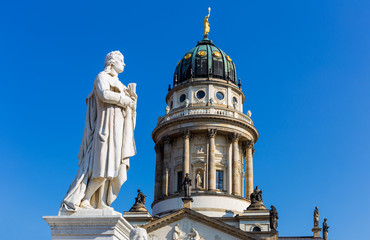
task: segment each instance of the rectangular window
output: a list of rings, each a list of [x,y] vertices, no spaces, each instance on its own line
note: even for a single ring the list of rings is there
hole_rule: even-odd
[[[177,172],[177,191],[180,192],[182,191],[182,186],[183,176],[182,171],[178,171],[180,172]]]
[[[224,190],[223,189],[223,171],[221,170],[216,170],[216,189]]]

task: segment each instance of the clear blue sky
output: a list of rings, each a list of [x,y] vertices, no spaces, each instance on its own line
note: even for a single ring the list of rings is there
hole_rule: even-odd
[[[122,83],[136,82],[139,97],[136,134],[138,154],[132,159],[127,181],[113,205],[117,211],[128,211],[132,204],[138,187],[148,196],[148,209],[153,199],[155,156],[151,133],[155,126],[157,117],[165,113],[165,96],[178,60],[202,38],[203,22],[208,6],[212,6],[210,38],[234,60],[246,97],[244,112],[250,109],[260,137],[255,147],[254,180],[264,190],[264,201],[267,206],[275,205],[279,213],[279,235],[312,235],[314,205],[320,208],[320,225],[325,216],[330,226],[329,239],[365,239],[366,230],[363,224],[368,221],[370,190],[369,182],[370,116],[370,20],[369,16],[370,4],[369,0],[335,1],[312,0],[256,1],[137,1],[14,1],[2,2],[0,10],[0,59],[1,81],[0,155],[2,173],[0,207],[0,230],[2,239],[51,239],[50,230],[42,215],[57,215],[58,207],[77,171],[77,155],[83,132],[86,107],[85,99],[92,89],[95,76],[102,70],[106,53],[118,49],[125,55],[126,69],[120,76]]]

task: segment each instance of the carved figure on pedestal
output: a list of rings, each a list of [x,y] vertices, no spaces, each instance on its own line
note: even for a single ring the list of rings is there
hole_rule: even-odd
[[[183,189],[185,193],[185,198],[190,198],[191,196],[191,188],[192,184],[191,182],[192,180],[190,178],[188,173],[187,172],[183,182]]]
[[[263,205],[262,194],[262,190],[259,189],[257,185],[256,187],[252,193],[251,192],[250,197],[251,205],[246,209],[249,210],[260,210],[265,209],[267,208]]]
[[[145,201],[146,195],[143,194],[140,189],[136,190],[138,191],[138,194],[136,198],[135,199],[135,204],[145,204]]]
[[[278,213],[276,209],[273,205],[271,205],[270,216],[270,227],[272,230],[276,230],[278,226]]]
[[[322,226],[323,230],[323,239],[326,240],[327,240],[328,235],[328,231],[329,227],[327,224],[327,220],[325,217],[323,224],[323,228]]]
[[[138,194],[136,198],[135,197],[135,202],[131,209],[130,208],[130,212],[148,212],[148,211],[145,207],[145,201],[146,195],[143,194],[140,189],[137,190]]]
[[[116,198],[120,188],[127,178],[126,172],[129,168],[129,158],[136,154],[136,150],[134,138],[134,131],[136,120],[136,105],[137,101],[136,88],[136,84],[123,85],[118,78],[118,74],[124,71],[124,56],[118,51],[114,51],[107,54],[105,61],[105,69],[97,75],[94,84],[94,88],[87,98],[87,109],[85,127],[84,133],[78,157],[79,161],[79,169],[76,177],[69,189],[61,205],[61,211],[76,211],[79,207],[84,208],[108,208]]]
[[[138,227],[136,227],[132,229],[130,233],[130,240],[148,240],[147,231],[145,229]]]
[[[252,204],[255,203],[264,201],[262,199],[262,190],[258,189],[258,186],[256,186],[256,187],[253,192],[252,192],[250,196],[251,202]]]
[[[319,227],[319,211],[317,206],[316,205],[314,212],[314,227],[317,228]]]

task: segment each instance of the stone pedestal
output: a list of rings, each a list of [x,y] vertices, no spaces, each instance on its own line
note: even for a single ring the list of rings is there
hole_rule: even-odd
[[[62,213],[58,216],[43,216],[44,220],[48,223],[51,229],[52,240],[86,240],[90,239],[101,240],[128,240],[130,232],[133,227],[118,213],[113,210],[83,210],[73,214]]]
[[[265,210],[267,209],[264,205],[262,201],[261,202],[257,202],[250,204],[250,206],[246,209],[249,210]]]
[[[313,235],[313,237],[316,238],[320,238],[321,232],[321,228],[317,227],[315,227],[312,229]]]
[[[189,208],[190,210],[191,206],[192,201],[193,203],[193,198],[189,197],[186,197],[182,198],[182,200],[184,205],[182,206],[185,208]]]
[[[240,229],[241,229],[248,232],[265,232],[263,233],[270,232],[277,232],[275,231],[270,229],[270,223],[269,218],[270,220],[270,214],[269,210],[266,209],[262,210],[249,210],[249,209],[244,211],[243,215],[239,216],[240,225]],[[259,230],[254,229],[259,227]]]
[[[154,219],[153,218],[149,212],[124,212],[123,216],[133,227],[137,226],[141,226],[150,222]]]

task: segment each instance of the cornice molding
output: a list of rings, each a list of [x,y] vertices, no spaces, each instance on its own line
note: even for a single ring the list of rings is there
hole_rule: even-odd
[[[197,119],[202,121],[209,120],[217,120],[226,121],[230,122],[239,124],[243,127],[247,128],[254,138],[254,142],[258,141],[259,134],[256,128],[249,124],[241,120],[231,117],[216,115],[190,115],[179,118],[172,119],[163,123],[159,125],[153,130],[152,135],[153,140],[155,141],[155,136],[163,129],[165,129],[169,127],[169,126],[176,125],[182,122],[187,122],[190,120]],[[231,123],[229,124],[232,125]]]
[[[172,223],[180,220],[186,217],[212,227],[216,229],[241,239],[252,240],[262,240],[262,238],[255,236],[251,233],[245,232],[240,229],[227,224],[215,218],[212,218],[187,208],[182,209],[178,211],[161,218],[153,221],[142,226],[142,228],[146,229],[148,233],[149,233],[166,226]]]

